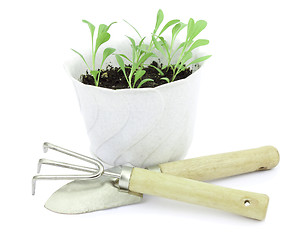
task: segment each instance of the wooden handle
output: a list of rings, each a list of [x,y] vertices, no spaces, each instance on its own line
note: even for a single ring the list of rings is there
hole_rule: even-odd
[[[134,192],[158,196],[171,199],[218,209],[230,212],[247,217],[259,220],[264,220],[266,213],[269,199],[267,195],[256,193],[232,189],[197,181],[180,177],[160,173],[138,168],[133,168],[128,189]]]
[[[247,150],[233,152],[214,155],[195,158],[160,164],[159,167],[162,173],[178,176],[186,178],[204,181],[236,175],[255,171],[271,169],[277,165],[279,161],[279,154],[276,148],[268,146]]]

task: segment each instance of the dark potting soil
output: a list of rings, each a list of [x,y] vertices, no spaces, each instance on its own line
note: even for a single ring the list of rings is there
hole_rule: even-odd
[[[119,67],[107,66],[105,70],[101,70],[99,81],[99,87],[102,87],[112,89],[120,89],[129,88],[129,86],[123,72]],[[153,88],[167,83],[167,80],[160,79],[165,77],[171,80],[173,75],[171,68],[161,70],[165,74],[163,75],[157,71],[154,67],[149,66],[144,68],[143,68],[146,72],[142,78],[138,80],[135,87],[137,87],[140,83],[142,79],[153,79],[154,81],[150,81],[143,84],[140,88]],[[94,77],[87,72],[86,74],[82,75],[80,79],[82,83],[95,86]],[[174,81],[177,81],[185,78],[192,74],[192,69],[188,68],[183,71],[179,73],[176,77]],[[160,69],[163,67],[154,61],[150,64]],[[130,65],[126,65],[126,74],[128,77],[130,70]],[[133,79],[132,82],[133,85]]]

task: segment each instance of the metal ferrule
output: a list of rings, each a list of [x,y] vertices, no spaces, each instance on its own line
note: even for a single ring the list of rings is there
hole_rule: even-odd
[[[122,166],[121,176],[118,183],[120,189],[123,190],[129,191],[129,184],[133,168],[131,167],[126,166]]]

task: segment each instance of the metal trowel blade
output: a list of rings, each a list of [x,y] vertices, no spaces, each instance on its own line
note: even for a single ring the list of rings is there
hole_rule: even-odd
[[[52,194],[50,198],[46,201],[45,207],[50,210],[57,213],[70,214],[76,214],[92,212],[100,210],[118,207],[137,203],[141,201],[143,196],[142,194],[127,192],[119,190],[118,188],[114,186],[114,178],[109,177],[105,176],[101,176],[100,178],[93,180],[76,180],[69,183],[65,185]],[[119,170],[118,168],[112,168],[111,171],[115,172]]]

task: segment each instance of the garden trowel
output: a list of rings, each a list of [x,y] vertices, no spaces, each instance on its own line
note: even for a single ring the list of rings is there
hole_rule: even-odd
[[[244,216],[260,220],[264,219],[268,204],[269,199],[267,195],[222,187],[207,183],[196,181],[197,180],[208,180],[261,170],[266,170],[274,167],[278,164],[279,158],[278,152],[275,148],[270,146],[247,150],[190,159],[160,164],[157,166],[149,168],[149,170],[124,166],[120,166],[105,170],[99,161],[73,152],[45,142],[44,149],[50,148],[95,164],[96,168],[91,168],[47,160],[42,158],[39,163],[39,170],[42,163],[88,172],[90,175],[72,175],[64,176],[36,175],[33,179],[33,190],[37,179],[79,179],[65,185],[55,192],[46,202],[45,207],[54,212],[70,214],[83,213],[106,209],[136,203],[141,201],[143,193],[210,207],[223,210]]]

